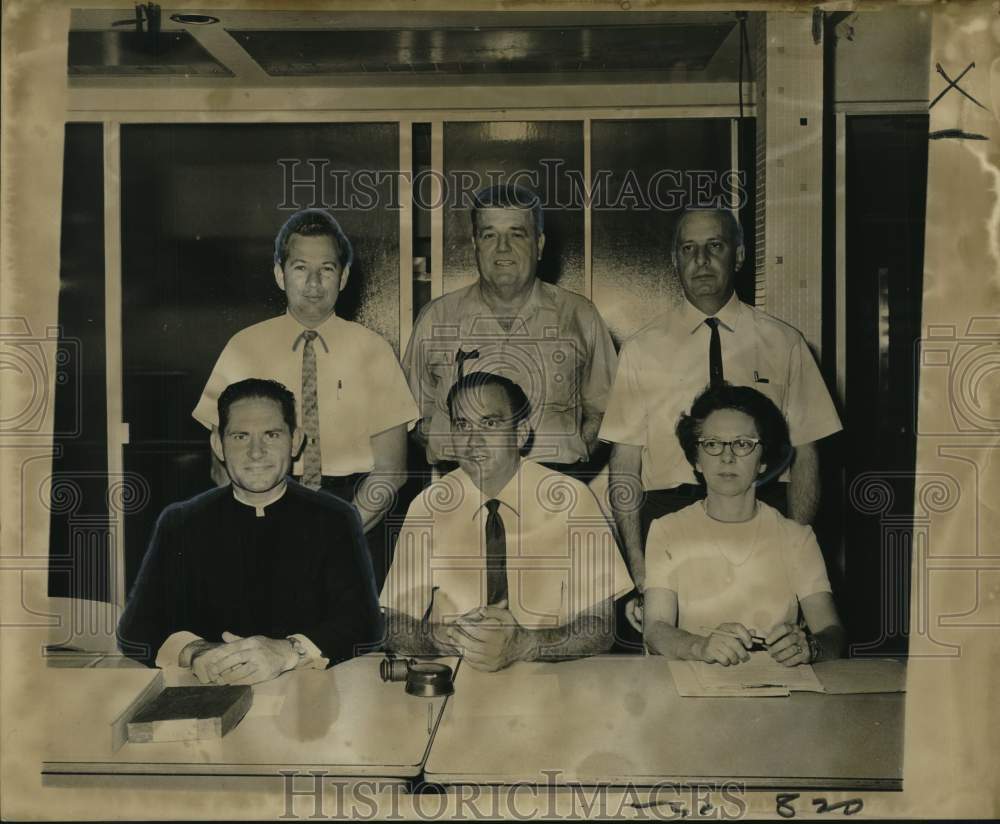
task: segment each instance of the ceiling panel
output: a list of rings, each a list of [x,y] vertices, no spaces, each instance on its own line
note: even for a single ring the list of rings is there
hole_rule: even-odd
[[[732,20],[694,25],[592,26],[565,28],[539,27],[454,28],[433,30],[341,29],[319,30],[229,30],[229,34],[272,76],[293,76],[380,73],[427,73],[460,74],[637,71],[703,71],[736,25]]]

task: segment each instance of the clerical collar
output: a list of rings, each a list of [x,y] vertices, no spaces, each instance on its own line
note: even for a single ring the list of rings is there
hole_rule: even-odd
[[[257,518],[265,517],[265,508],[271,505],[284,496],[287,489],[287,482],[283,480],[280,485],[276,487],[266,501],[262,503],[254,502],[247,500],[240,489],[234,485],[232,487],[233,497],[239,502],[255,509]]]

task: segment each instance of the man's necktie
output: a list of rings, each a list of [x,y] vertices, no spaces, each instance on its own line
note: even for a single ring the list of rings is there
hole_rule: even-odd
[[[719,321],[716,317],[705,318],[704,323],[710,327],[711,331],[711,336],[709,348],[709,370],[710,384],[713,388],[722,385],[724,378],[722,359],[720,334],[718,329]]]
[[[488,510],[488,514],[485,529],[486,540],[487,598],[487,605],[491,605],[508,598],[508,589],[506,563],[506,535],[503,521],[498,511],[500,503],[497,499],[490,499],[485,504]]]
[[[320,438],[316,358],[314,343],[318,333],[311,329],[303,332],[301,336],[304,340],[302,367],[302,424],[306,437],[305,445],[302,456],[303,463],[302,484],[313,489],[320,489],[322,480],[322,462]]]

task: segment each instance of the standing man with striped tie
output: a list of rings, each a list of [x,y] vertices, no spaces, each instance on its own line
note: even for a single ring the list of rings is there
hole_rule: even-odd
[[[381,336],[359,324],[337,317],[335,310],[338,297],[348,282],[353,255],[352,245],[335,219],[324,209],[306,209],[294,214],[280,230],[275,241],[274,278],[287,299],[287,313],[241,330],[229,340],[214,367],[193,416],[209,429],[218,426],[216,402],[224,387],[250,377],[275,379],[291,389],[300,403],[299,416],[306,441],[296,458],[293,473],[305,487],[326,490],[354,504],[361,516],[375,571],[376,584],[380,586],[388,565],[388,540],[383,520],[405,478],[407,425],[416,420],[419,414],[394,351]]]
[[[599,437],[614,444],[610,465],[611,504],[638,590],[643,590],[645,533],[653,519],[682,508],[704,496],[674,432],[677,420],[706,385],[732,384],[749,386],[768,396],[787,418],[795,455],[778,482],[757,492],[760,497],[801,523],[809,524],[815,516],[820,492],[816,441],[841,430],[840,421],[811,352],[800,332],[781,321],[740,301],[735,294],[735,277],[745,259],[742,229],[730,210],[687,210],[677,222],[671,254],[684,296],[683,304],[655,319],[626,342]]]
[[[474,668],[493,672],[521,660],[560,660],[605,652],[612,642],[612,603],[633,587],[609,525],[589,488],[578,480],[521,456],[531,448],[530,403],[521,387],[505,376],[484,372],[468,372],[454,384],[446,398],[458,468],[428,487],[411,503],[380,601],[386,612],[387,647],[402,654],[459,654]]]

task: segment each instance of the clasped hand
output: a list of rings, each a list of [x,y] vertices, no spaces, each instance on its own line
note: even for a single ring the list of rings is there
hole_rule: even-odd
[[[699,659],[709,663],[716,663],[726,666],[735,665],[749,660],[750,656],[749,651],[753,645],[753,631],[738,622],[720,623],[716,629],[720,632],[714,632],[700,641],[696,653]],[[775,626],[765,637],[764,643],[770,656],[776,661],[786,666],[793,666],[810,662],[810,651],[806,633],[795,624],[782,623]]]
[[[493,672],[504,668],[522,657],[524,632],[508,608],[508,601],[504,599],[494,605],[478,607],[466,613],[447,629],[448,640],[468,664],[478,670]]]
[[[191,656],[190,665],[192,671],[202,684],[254,684],[273,679],[283,672],[294,668],[298,660],[298,656],[288,639],[274,639],[259,635],[244,638],[228,632],[222,632],[222,643],[217,643],[201,641]]]

